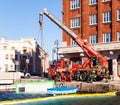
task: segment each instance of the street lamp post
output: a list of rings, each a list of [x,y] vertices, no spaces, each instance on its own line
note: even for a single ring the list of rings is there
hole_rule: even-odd
[[[28,69],[29,59],[26,59],[26,63],[27,69],[26,73],[28,73]]]
[[[28,68],[29,65],[28,65],[30,61],[29,60],[27,57],[26,62],[26,66],[27,70],[25,74],[25,77],[30,78],[31,74],[30,76],[30,73],[28,73],[29,66]]]
[[[19,61],[17,61],[15,62],[16,68],[16,72],[20,71],[19,70]]]
[[[53,47],[52,52],[52,61],[54,61],[54,57],[55,49]]]
[[[58,40],[55,40],[54,43],[54,45],[56,49],[57,60],[58,62]]]

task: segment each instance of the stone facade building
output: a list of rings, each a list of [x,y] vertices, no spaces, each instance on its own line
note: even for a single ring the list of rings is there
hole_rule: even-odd
[[[32,74],[37,74],[41,75],[43,72],[47,72],[48,64],[48,55],[38,44],[34,38],[23,38],[19,40],[8,40],[4,37],[2,37],[2,39],[0,41],[0,72],[8,72],[13,71],[24,72],[28,72]]]

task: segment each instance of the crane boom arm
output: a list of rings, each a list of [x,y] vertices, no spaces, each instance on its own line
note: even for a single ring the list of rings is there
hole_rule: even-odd
[[[78,36],[77,34],[76,34],[61,22],[57,19],[50,13],[46,10],[48,9],[43,9],[40,14],[41,15],[45,14],[49,19],[50,19],[58,26],[67,33],[68,33],[68,35],[72,38],[73,38],[74,41],[85,51],[87,51],[85,52],[90,54],[90,56],[95,57],[99,57],[100,58],[100,62],[101,62],[103,66],[106,66],[107,59],[105,58],[91,47],[88,45],[84,44],[84,40],[83,40],[79,37]]]
[[[88,51],[91,52],[92,55],[96,56],[97,55],[96,51],[93,51],[95,50],[90,47],[88,47],[85,45],[83,40],[79,38],[77,34],[76,34],[66,26],[61,22],[58,20],[51,14],[46,10],[48,9],[43,9],[40,14],[41,15],[45,14],[49,19],[50,19],[57,25],[67,33],[69,33],[67,34],[74,39],[72,40],[76,40],[75,41],[78,45],[86,50],[90,50]]]
[[[74,39],[76,39],[78,36],[72,31],[61,22],[58,20],[51,14],[46,10],[48,9],[43,9],[40,14],[41,15],[45,14],[49,19],[50,19],[57,25],[66,32]]]

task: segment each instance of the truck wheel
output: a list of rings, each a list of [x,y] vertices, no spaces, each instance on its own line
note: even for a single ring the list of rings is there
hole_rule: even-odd
[[[82,72],[79,76],[79,80],[81,81],[85,81],[86,77],[86,73]]]
[[[86,80],[88,83],[92,83],[92,78],[88,75],[87,74]]]
[[[79,78],[80,81],[84,81],[83,75],[80,75]]]

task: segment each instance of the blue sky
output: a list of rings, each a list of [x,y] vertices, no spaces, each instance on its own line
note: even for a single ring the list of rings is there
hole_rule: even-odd
[[[61,15],[62,5],[62,0],[24,0],[0,0],[0,37],[5,36],[6,36],[8,40],[18,40],[22,38],[36,38],[38,43],[41,44],[41,39],[40,35],[41,35],[40,29],[38,21],[39,21],[39,14],[42,9],[47,8],[48,12],[49,11],[56,17],[60,20],[62,19],[62,13]],[[50,55],[50,60],[52,57],[52,50],[54,46],[54,42],[55,40],[59,40],[59,43],[61,43],[62,37],[62,30],[48,18],[44,15],[43,33],[43,47],[46,52]]]

